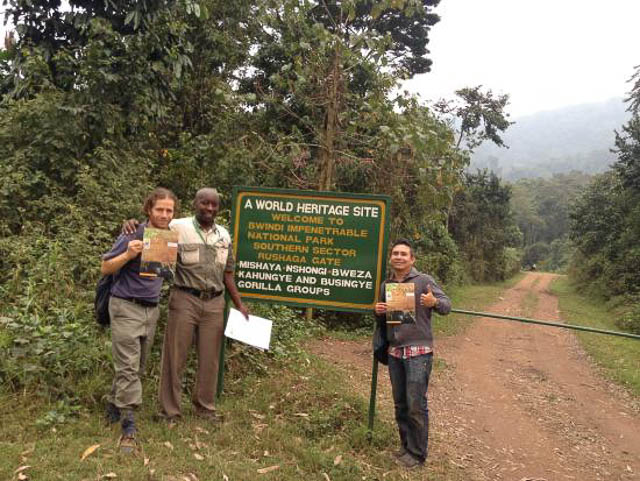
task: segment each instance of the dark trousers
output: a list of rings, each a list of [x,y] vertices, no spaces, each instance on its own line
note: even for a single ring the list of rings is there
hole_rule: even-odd
[[[224,320],[223,315],[225,301],[223,295],[209,300],[201,300],[191,294],[178,289],[172,289],[169,301],[169,311],[163,346],[159,399],[161,413],[167,417],[181,416],[182,377],[188,355],[194,340],[194,333],[198,363],[195,386],[192,393],[192,401],[197,411],[214,411],[217,386],[220,350],[222,345]]]
[[[426,354],[404,359],[400,359],[389,355],[389,371],[392,387],[396,419],[402,445],[409,453],[422,462],[426,461],[428,450],[428,431],[429,427],[427,394],[428,384],[433,362],[433,354]]]

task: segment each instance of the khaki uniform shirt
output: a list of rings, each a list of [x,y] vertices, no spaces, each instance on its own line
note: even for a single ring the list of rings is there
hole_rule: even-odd
[[[235,265],[231,249],[231,241],[229,233],[224,227],[214,224],[212,228],[205,232],[194,217],[173,219],[170,225],[171,230],[179,232],[179,244],[175,280],[175,285],[202,290],[213,290],[220,291],[224,290],[224,272],[233,272]]]

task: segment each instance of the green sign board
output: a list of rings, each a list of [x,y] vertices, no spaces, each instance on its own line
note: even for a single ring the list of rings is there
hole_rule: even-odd
[[[235,281],[242,296],[249,299],[264,300],[302,306],[340,310],[367,311],[373,309],[384,274],[384,255],[387,238],[390,198],[383,196],[241,187],[235,187],[234,192],[232,218],[236,267]]]

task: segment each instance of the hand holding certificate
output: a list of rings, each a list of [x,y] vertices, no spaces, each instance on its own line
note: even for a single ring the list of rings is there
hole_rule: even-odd
[[[264,350],[269,350],[272,326],[272,321],[257,316],[249,315],[248,321],[239,310],[231,308],[229,314],[227,325],[225,331],[225,336]]]
[[[412,283],[389,283],[385,285],[385,289],[387,308],[387,324],[395,325],[415,323],[415,285]]]
[[[143,236],[143,248],[141,258],[140,276],[172,278],[171,273],[175,267],[177,257],[178,245],[178,232],[168,230],[146,227]]]

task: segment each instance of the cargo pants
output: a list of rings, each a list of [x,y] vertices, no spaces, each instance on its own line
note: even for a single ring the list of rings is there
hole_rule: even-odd
[[[141,379],[144,373],[147,361],[153,342],[157,323],[159,316],[159,308],[142,306],[127,300],[111,296],[109,303],[109,311],[111,319],[112,350],[115,374],[110,395],[108,400],[121,410],[133,410],[142,404],[142,388]]]

